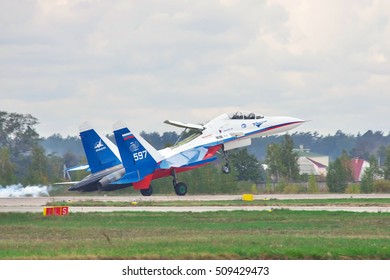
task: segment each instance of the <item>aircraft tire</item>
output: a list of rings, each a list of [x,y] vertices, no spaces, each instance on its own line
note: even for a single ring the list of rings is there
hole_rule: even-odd
[[[178,196],[182,196],[186,195],[187,191],[187,185],[185,183],[181,182],[180,182],[176,184],[174,188],[175,188],[175,191]]]
[[[143,196],[151,196],[153,192],[153,188],[151,184],[148,189],[141,189],[140,191]]]
[[[222,172],[225,174],[229,174],[230,172],[230,168],[229,164],[226,164],[222,166]]]

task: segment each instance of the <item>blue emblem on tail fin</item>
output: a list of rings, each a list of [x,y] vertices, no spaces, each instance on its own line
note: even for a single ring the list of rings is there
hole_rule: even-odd
[[[117,149],[113,143],[105,136],[101,136],[93,129],[88,129],[80,132],[80,135],[89,166],[92,174],[114,166],[121,164],[121,162],[118,156],[118,152],[113,149]]]

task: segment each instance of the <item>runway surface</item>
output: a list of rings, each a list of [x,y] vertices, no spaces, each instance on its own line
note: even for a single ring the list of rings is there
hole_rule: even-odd
[[[390,212],[390,207],[376,207],[372,206],[368,207],[355,207],[333,206],[256,206],[197,206],[185,207],[187,206],[179,207],[139,207],[135,206],[127,207],[81,207],[71,206],[69,211],[73,213],[110,212],[205,212],[228,211],[271,211],[279,209],[285,209],[299,211],[338,211],[361,212],[370,212],[374,213],[385,212]],[[9,207],[0,207],[0,212],[9,212],[32,213],[43,213],[43,206],[11,206]]]
[[[241,195],[209,195],[207,196],[186,196],[182,197],[174,196],[153,196],[149,197],[137,196],[75,196],[53,197],[42,197],[4,198],[0,198],[0,212],[31,212],[42,213],[44,206],[49,202],[76,201],[87,201],[85,200],[127,202],[138,201],[208,201],[231,200],[241,200]],[[69,212],[105,212],[124,211],[171,212],[197,212],[220,211],[233,211],[237,210],[254,211],[268,211],[278,209],[283,209],[311,211],[339,211],[362,212],[390,212],[390,207],[382,206],[364,206],[360,207],[356,206],[265,206],[180,206],[176,207],[144,206],[112,207],[107,206],[97,207],[81,207],[71,206]],[[255,200],[272,199],[330,199],[353,198],[390,198],[390,194],[360,194],[356,195],[340,194],[315,194],[283,195],[279,194],[277,195],[254,195]]]

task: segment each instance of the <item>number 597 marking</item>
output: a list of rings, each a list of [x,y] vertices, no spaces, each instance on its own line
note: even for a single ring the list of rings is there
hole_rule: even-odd
[[[137,161],[141,160],[146,159],[147,155],[147,151],[145,150],[143,151],[139,151],[141,152],[135,153],[133,154],[134,160]]]

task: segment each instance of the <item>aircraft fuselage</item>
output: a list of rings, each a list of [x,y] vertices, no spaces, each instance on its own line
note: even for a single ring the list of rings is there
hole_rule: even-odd
[[[224,114],[203,125],[203,130],[199,130],[198,134],[195,138],[188,142],[185,139],[182,144],[181,144],[158,151],[166,158],[168,158],[192,149],[196,149],[200,147],[208,148],[220,145],[223,146],[225,151],[241,147],[250,146],[252,138],[257,138],[284,132],[292,129],[300,125],[305,121],[297,118],[281,116],[282,117],[269,117],[247,112],[246,114]]]

